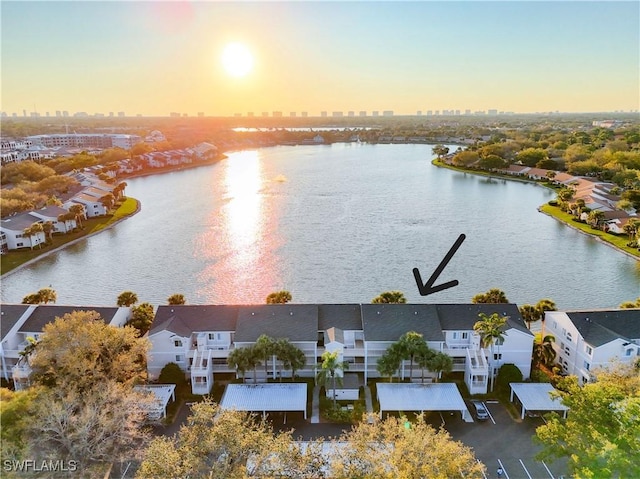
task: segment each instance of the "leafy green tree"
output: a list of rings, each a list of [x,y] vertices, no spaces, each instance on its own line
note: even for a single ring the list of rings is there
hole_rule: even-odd
[[[31,406],[34,398],[39,394],[40,390],[34,386],[26,390],[16,392],[6,388],[0,388],[0,424],[2,424],[2,428],[0,428],[0,438],[2,445],[0,455],[2,460],[19,460],[28,457],[28,441],[26,428]]]
[[[536,440],[544,446],[538,457],[545,460],[560,458],[567,458],[570,475],[574,477],[594,478],[607,477],[631,478],[640,476],[640,362],[626,364],[614,363],[605,369],[594,371],[596,380],[580,387],[575,383],[569,386],[567,393],[560,393],[563,404],[569,408],[566,420],[556,413],[546,415],[546,423],[536,429]]]
[[[266,300],[266,304],[284,304],[288,303],[292,300],[292,296],[290,292],[285,290],[280,291],[271,293],[267,296]]]
[[[503,168],[507,166],[507,162],[499,156],[495,155],[490,155],[481,158],[478,162],[478,166],[483,169],[492,170]]]
[[[136,474],[136,479],[178,478],[241,479],[252,477],[294,477],[302,479],[323,478],[326,465],[321,450],[321,443],[312,441],[304,450],[292,438],[290,432],[274,434],[269,424],[243,412],[222,409],[209,400],[192,405],[192,414],[176,435],[169,437],[160,436],[153,440],[145,451],[143,460]]]
[[[55,175],[55,171],[49,167],[30,160],[10,163],[2,166],[1,173],[1,184],[18,184],[24,182],[37,182],[51,176]]]
[[[466,150],[455,154],[452,159],[452,163],[457,166],[468,167],[472,166],[478,162],[480,158],[479,154],[475,151]]]
[[[137,294],[131,291],[124,291],[118,296],[117,301],[117,306],[122,307],[130,307],[138,302],[138,298]]]
[[[43,388],[31,404],[26,429],[30,452],[38,459],[54,458],[69,461],[73,460],[78,462],[77,477],[103,477],[106,466],[130,456],[147,440],[148,434],[144,428],[146,419],[145,406],[151,399],[135,392],[125,385],[108,379],[89,389],[81,391],[72,387]]]
[[[167,300],[168,305],[183,305],[186,303],[186,299],[184,295],[179,293],[177,293],[168,297]]]
[[[96,311],[76,311],[67,314],[44,326],[42,336],[37,343],[34,354],[30,361],[34,382],[49,387],[72,387],[81,391],[89,389],[97,384],[109,380],[129,385],[136,384],[146,379],[146,358],[149,347],[147,339],[137,337],[134,329],[128,327],[118,328],[107,325]]]
[[[331,352],[326,350],[321,356],[322,360],[321,369],[318,373],[317,378],[318,383],[325,386],[325,388],[330,381],[333,394],[333,403],[336,404],[336,385],[342,384],[342,376],[337,372],[343,371],[348,369],[348,363],[339,360],[338,351]]]
[[[483,303],[492,303],[490,304],[499,303],[510,303],[506,296],[505,292],[497,288],[493,288],[484,293],[480,293],[476,295],[472,298],[472,303],[476,304]]]
[[[374,304],[390,304],[407,303],[406,299],[403,293],[399,291],[387,291],[382,293],[378,296],[373,299],[372,302]]]
[[[443,429],[437,431],[426,422],[422,414],[407,427],[407,418],[387,417],[384,421],[373,415],[370,422],[364,421],[342,435],[339,440],[346,445],[336,449],[331,461],[332,478],[339,479],[365,478],[370,479],[415,478],[445,479],[460,477],[480,479],[484,477],[485,466],[475,458],[472,449],[452,439],[448,432]]]
[[[284,370],[292,369],[292,382],[295,377],[295,372],[303,368],[306,363],[306,357],[303,351],[291,343],[288,339],[281,338],[275,341],[275,354],[277,358],[281,363]],[[282,370],[280,376],[280,381],[282,381]]]
[[[441,158],[449,153],[449,148],[443,145],[439,144],[435,145],[432,149],[432,153],[436,155],[437,155],[438,159],[442,159]]]
[[[526,148],[518,153],[516,156],[516,161],[526,166],[533,167],[538,163],[544,160],[548,159],[547,153],[544,149],[538,148]]]
[[[149,331],[155,315],[153,307],[150,303],[145,302],[131,308],[131,317],[126,324],[138,330],[140,337],[144,336]]]
[[[603,222],[605,217],[604,212],[603,212],[599,210],[594,210],[588,213],[587,223],[593,228],[596,229],[599,229]]]

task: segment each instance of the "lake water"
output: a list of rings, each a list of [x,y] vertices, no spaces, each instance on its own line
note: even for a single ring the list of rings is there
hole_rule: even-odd
[[[195,169],[128,180],[127,194],[142,201],[142,212],[115,227],[2,279],[2,302],[20,302],[24,295],[50,285],[58,292],[58,304],[114,305],[120,291],[134,290],[141,300],[162,305],[172,293],[183,293],[189,303],[263,303],[268,293],[282,288],[291,291],[295,303],[366,303],[384,290],[401,289],[411,302],[436,303],[469,302],[474,294],[496,287],[504,290],[510,301],[520,304],[537,302],[540,298],[553,298],[560,308],[610,308],[640,296],[640,263],[536,211],[538,206],[556,196],[551,191],[535,185],[479,177],[431,166],[431,145],[371,145],[354,143],[319,146],[272,147],[229,154],[228,160]],[[426,281],[462,232],[467,238],[434,284],[458,279],[459,285],[423,298],[419,295],[411,269],[417,267]]]

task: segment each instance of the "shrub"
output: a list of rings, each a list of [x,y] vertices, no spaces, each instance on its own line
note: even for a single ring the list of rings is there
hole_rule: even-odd
[[[510,392],[510,388],[509,384],[513,382],[523,382],[523,376],[518,367],[513,364],[505,364],[500,367],[496,380],[496,392],[501,396],[506,396],[508,399]]]
[[[176,363],[170,362],[163,367],[158,378],[158,382],[164,384],[174,384],[179,387],[179,386],[183,386],[186,382],[185,374]]]

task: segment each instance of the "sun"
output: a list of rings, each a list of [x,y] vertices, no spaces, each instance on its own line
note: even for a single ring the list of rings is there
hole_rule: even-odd
[[[221,60],[224,68],[228,75],[238,78],[243,77],[250,73],[253,67],[253,57],[249,49],[244,44],[235,42],[227,45],[226,46],[223,51]]]

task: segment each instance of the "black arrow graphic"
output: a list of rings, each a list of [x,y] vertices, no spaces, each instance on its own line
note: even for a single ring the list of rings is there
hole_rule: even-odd
[[[456,280],[450,281],[436,286],[432,286],[438,277],[442,272],[466,238],[465,234],[460,234],[460,235],[433,273],[424,285],[418,268],[414,268],[413,272],[420,295],[425,296],[453,287],[460,283]]]

